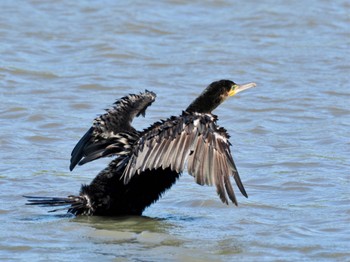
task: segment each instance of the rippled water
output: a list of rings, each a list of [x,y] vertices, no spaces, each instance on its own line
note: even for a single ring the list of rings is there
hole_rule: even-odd
[[[189,1],[175,0],[158,3],[146,1],[1,1],[0,32],[0,109],[1,129],[0,198],[0,260],[70,261],[83,259],[106,261],[259,261],[331,260],[350,261],[350,185],[349,181],[350,117],[349,73],[350,69],[350,5],[348,1]],[[26,206],[22,194],[63,196],[78,192],[81,183],[88,183],[107,162],[103,160],[78,168],[71,174],[68,170],[71,149],[91,124],[92,119],[118,98],[125,94],[150,89],[158,94],[157,100],[148,111],[146,118],[137,119],[136,126],[142,128],[160,118],[179,114],[208,83],[226,77],[237,82],[255,81],[259,86],[228,100],[215,113],[219,115],[219,123],[229,130],[235,160],[250,198],[238,197],[239,207],[222,205],[213,188],[198,186],[187,173],[159,202],[147,209],[143,217],[110,218],[90,217],[73,218],[69,215],[48,213],[43,208]]]

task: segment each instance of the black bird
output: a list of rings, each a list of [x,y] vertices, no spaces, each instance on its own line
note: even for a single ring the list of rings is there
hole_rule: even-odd
[[[225,129],[217,125],[217,116],[212,114],[213,110],[229,97],[243,90],[256,86],[255,83],[239,85],[229,80],[221,80],[212,83],[178,116],[173,116],[155,123],[142,131],[135,130],[131,124],[135,116],[144,115],[147,108],[154,102],[156,97],[155,93],[148,91],[138,94],[130,94],[115,102],[113,107],[94,120],[92,126],[80,140],[72,151],[70,169],[72,171],[77,164],[81,165],[102,157],[115,156],[108,166],[97,175],[90,185],[82,185],[79,196],[69,196],[65,198],[47,197],[27,197],[30,205],[53,206],[65,206],[51,211],[66,209],[74,215],[141,215],[145,209],[160,198],[162,194],[174,184],[184,169],[187,162],[187,172],[193,176],[196,182],[201,185],[215,185],[219,196],[222,202],[228,204],[228,198],[237,206],[237,201],[230,180],[231,174],[244,197],[248,197],[236,168],[230,150],[229,135]]]

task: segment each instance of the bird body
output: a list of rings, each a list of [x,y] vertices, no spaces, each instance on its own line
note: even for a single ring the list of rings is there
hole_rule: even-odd
[[[69,196],[65,198],[35,197],[29,197],[29,204],[47,206],[65,206],[70,213],[77,215],[141,215],[145,209],[160,198],[163,193],[173,185],[187,166],[188,173],[194,177],[196,183],[203,185],[215,185],[220,199],[228,205],[228,198],[237,206],[237,200],[229,178],[232,175],[241,193],[248,197],[239,176],[230,151],[229,135],[225,129],[217,125],[217,117],[211,112],[228,97],[233,95],[242,90],[255,86],[255,84],[238,85],[228,80],[220,80],[209,85],[199,97],[194,100],[182,114],[155,123],[140,132],[134,129],[131,124],[134,117],[145,114],[146,109],[155,101],[156,95],[152,92],[148,91],[123,97],[102,115],[95,119],[92,126],[80,140],[72,151],[70,170],[74,169],[77,164],[81,165],[102,157],[113,156],[114,158],[105,169],[100,172],[90,184],[82,186],[79,196]],[[52,211],[63,209],[59,208]]]

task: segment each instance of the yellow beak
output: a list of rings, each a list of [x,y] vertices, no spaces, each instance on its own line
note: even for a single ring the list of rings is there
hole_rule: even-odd
[[[256,84],[252,82],[250,83],[240,85],[238,84],[233,85],[231,89],[228,94],[229,96],[233,96],[238,93],[247,89],[254,87],[256,87]]]

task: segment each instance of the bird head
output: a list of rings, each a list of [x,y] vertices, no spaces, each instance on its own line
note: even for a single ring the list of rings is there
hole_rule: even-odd
[[[190,105],[185,111],[191,112],[206,113],[210,113],[229,97],[233,96],[242,91],[256,86],[256,84],[254,83],[241,84],[237,84],[230,80],[219,80],[221,81],[216,81],[210,84]]]

